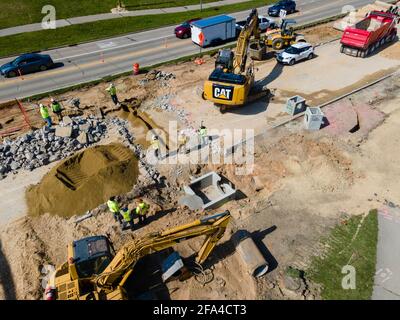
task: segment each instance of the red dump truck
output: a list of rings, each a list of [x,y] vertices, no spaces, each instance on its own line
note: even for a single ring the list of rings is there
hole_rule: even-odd
[[[341,39],[341,52],[350,55],[364,58],[385,44],[394,41],[397,36],[397,30],[396,26],[397,20],[397,16],[391,13],[386,12],[372,11],[365,18],[354,25],[350,26],[345,29]]]

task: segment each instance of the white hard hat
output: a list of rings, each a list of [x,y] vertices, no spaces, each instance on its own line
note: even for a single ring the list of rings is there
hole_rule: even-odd
[[[51,98],[51,102],[54,102],[56,100],[53,98]]]
[[[153,135],[152,138],[153,140],[157,140],[159,138],[155,135]]]
[[[41,102],[39,105],[39,107],[43,107],[44,106]]]

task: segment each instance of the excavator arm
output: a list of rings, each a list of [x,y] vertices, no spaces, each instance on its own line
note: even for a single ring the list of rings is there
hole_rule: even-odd
[[[207,236],[203,244],[196,257],[196,262],[200,264],[204,262],[215,247],[216,243],[222,238],[230,218],[229,210],[225,212],[202,218],[191,223],[158,233],[152,233],[140,239],[128,243],[122,247],[104,271],[93,279],[97,292],[103,291],[108,292],[112,291],[116,288],[122,286],[132,272],[135,265],[141,258],[149,254],[169,248],[182,241],[205,235]]]
[[[260,39],[260,34],[258,18],[258,13],[257,9],[253,9],[245,25],[241,31],[237,43],[233,64],[233,70],[235,74],[239,74],[244,72],[245,70],[247,58],[247,52],[250,40],[253,35],[255,39]]]

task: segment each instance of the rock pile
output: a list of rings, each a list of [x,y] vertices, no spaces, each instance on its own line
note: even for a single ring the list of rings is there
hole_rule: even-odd
[[[170,79],[174,79],[177,77],[172,73],[170,73],[162,71],[156,70],[151,70],[146,76],[146,78],[140,81],[140,84],[143,85],[147,84],[150,81],[160,81],[161,86],[165,87],[169,86],[168,81],[172,80]]]
[[[22,169],[30,171],[34,169],[69,156],[76,151],[84,147],[99,141],[105,134],[107,130],[107,126],[105,122],[92,116],[87,118],[79,117],[72,118],[68,117],[64,117],[62,124],[50,128],[44,127],[38,130],[30,132],[14,140],[6,140],[0,147],[0,180],[10,173],[15,173]]]
[[[157,108],[159,108],[165,111],[175,113],[178,119],[179,120],[183,123],[184,123],[186,127],[192,127],[191,121],[189,121],[188,113],[183,109],[179,109],[177,108],[170,102],[173,97],[173,95],[167,94],[162,96],[158,97],[152,101],[151,106]]]
[[[146,152],[141,145],[134,143],[135,139],[133,135],[129,132],[128,125],[129,125],[128,121],[117,118],[112,118],[109,120],[109,125],[116,126],[118,127],[118,132],[122,138],[125,145],[131,149],[134,153],[139,161],[140,164],[150,177],[156,182],[161,183],[161,179],[160,174],[154,167],[146,162]]]

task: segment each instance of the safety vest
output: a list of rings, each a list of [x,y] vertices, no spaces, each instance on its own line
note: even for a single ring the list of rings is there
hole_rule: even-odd
[[[131,214],[130,210],[125,211],[121,210],[120,212],[123,217],[124,221],[129,222],[132,220]]]
[[[117,87],[113,86],[108,89],[108,90],[111,96],[112,95],[116,95],[116,88]]]
[[[186,144],[188,139],[189,138],[185,135],[180,135],[178,139],[179,143],[182,144]]]
[[[54,104],[53,102],[51,106],[53,111],[54,112],[59,112],[61,109],[61,107],[59,103],[58,102],[54,102]]]
[[[43,119],[45,119],[49,117],[49,113],[47,107],[43,106],[44,107],[40,107],[40,112]]]
[[[202,137],[203,137],[207,135],[207,129],[205,128],[201,128],[199,132]]]
[[[118,213],[119,211],[119,207],[118,203],[114,201],[108,200],[107,203],[109,210],[114,213]]]
[[[151,143],[152,147],[155,149],[159,149],[159,141],[157,140],[153,140]]]
[[[141,215],[146,215],[148,208],[149,210],[149,205],[147,205],[147,204],[143,202],[139,204],[136,208],[136,214]]]

